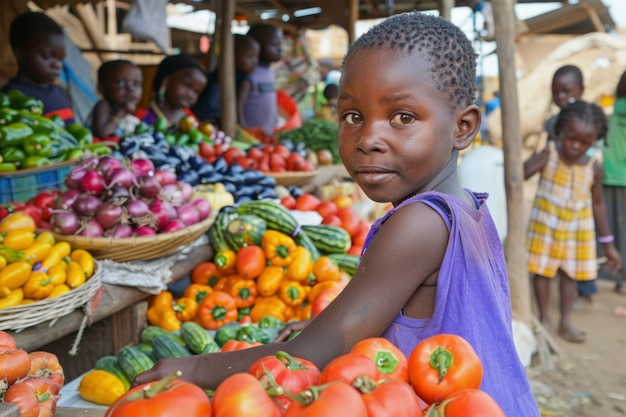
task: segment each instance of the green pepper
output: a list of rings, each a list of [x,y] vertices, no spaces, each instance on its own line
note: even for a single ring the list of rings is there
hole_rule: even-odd
[[[83,149],[71,149],[67,154],[65,159],[68,160],[78,160],[82,159],[84,153]]]
[[[44,134],[49,135],[57,131],[57,126],[49,119],[45,117],[32,114],[24,110],[19,110],[17,115],[12,122],[22,122],[28,125],[33,129],[35,133],[40,133]]]
[[[88,150],[92,156],[100,156],[111,155],[112,153],[112,149],[108,147],[109,146],[102,144],[98,143],[96,144],[88,145],[83,148],[87,150]]]
[[[43,102],[36,98],[25,95],[21,91],[17,90],[10,90],[7,94],[10,100],[10,107],[14,109],[21,110],[19,109],[27,110],[32,113],[38,115],[43,115]]]
[[[54,162],[58,162],[66,160],[68,155],[69,149],[63,142],[51,140],[50,145],[50,156],[47,156]],[[81,152],[83,150],[77,149]],[[46,155],[41,155],[44,156]]]
[[[84,126],[77,123],[72,123],[65,128],[78,142],[80,146],[94,143],[93,142],[93,134],[89,129]]]
[[[7,125],[13,122],[16,115],[18,114],[16,110],[6,107],[2,108],[1,106],[0,108],[0,125]]]
[[[176,135],[176,139],[175,144],[178,145],[185,145],[189,142],[190,138],[188,134],[184,133],[179,133],[181,134]]]
[[[65,129],[64,128],[60,128],[55,132],[58,136],[58,140],[63,143],[70,149],[83,147],[85,147],[80,145],[77,139]]]
[[[185,146],[191,150],[192,152],[196,154],[199,153],[199,145],[197,144],[186,144]]]
[[[42,167],[50,164],[51,162],[48,158],[41,156],[27,156],[23,161],[21,167],[23,169],[39,167]]]
[[[258,327],[262,329],[272,328],[276,329],[281,330],[285,327],[285,323],[283,322],[279,319],[275,317],[268,315],[266,315],[260,319],[258,323]]]
[[[238,308],[238,312],[237,321],[239,321],[244,317],[247,315],[249,315],[251,310],[251,307],[248,307],[244,308]]]
[[[268,334],[253,324],[248,324],[250,325],[245,325],[240,328],[235,335],[235,339],[239,341],[254,342],[259,342],[265,344],[271,343],[272,340]]]
[[[27,137],[33,134],[33,129],[26,124],[21,122],[13,123],[8,125],[0,127],[0,147],[4,148],[14,146],[21,146]]]
[[[56,126],[61,128],[65,127],[65,122],[62,117],[57,114],[53,114],[47,119],[50,119]]]
[[[169,133],[167,134],[166,134],[164,138],[165,140],[168,145],[172,146],[176,145],[176,136],[173,134]]]
[[[43,134],[39,134],[35,133],[25,139],[23,146],[26,155],[31,156],[38,156],[51,157],[51,139],[47,136]]]
[[[196,144],[198,144],[202,142],[204,138],[204,135],[199,129],[195,128],[191,128],[187,133],[189,136],[189,143]]]
[[[216,331],[214,338],[217,344],[221,347],[230,340],[235,339],[238,331],[242,326],[236,322],[233,322],[225,324]]]
[[[1,153],[2,161],[5,162],[15,163],[17,165],[21,165],[22,161],[26,158],[26,155],[22,148],[16,147],[7,147],[2,149]]]
[[[10,99],[5,93],[1,92],[0,93],[0,108],[6,108],[10,107]]]
[[[7,162],[0,162],[0,172],[13,172],[17,170],[17,166],[13,163]],[[1,155],[0,157],[0,161],[2,159]]]
[[[158,117],[153,126],[155,132],[159,132],[164,133],[166,132],[169,126],[169,121],[164,117]]]
[[[147,133],[151,131],[151,127],[144,122],[140,122],[135,128],[135,132],[133,133],[138,134]]]

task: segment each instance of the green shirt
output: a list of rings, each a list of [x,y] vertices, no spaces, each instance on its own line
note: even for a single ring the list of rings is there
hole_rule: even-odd
[[[626,186],[626,96],[616,99],[613,112],[609,122],[607,138],[609,147],[603,147],[603,159],[604,175],[603,184],[613,186]]]

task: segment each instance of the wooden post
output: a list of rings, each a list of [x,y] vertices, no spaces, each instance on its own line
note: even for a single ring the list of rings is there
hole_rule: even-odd
[[[350,0],[348,9],[349,13],[347,19],[348,19],[346,28],[348,35],[348,45],[351,45],[356,39],[356,35],[355,31],[356,23],[359,17],[359,0]]]
[[[231,29],[231,25],[234,18],[235,10],[234,1],[224,1],[220,3],[220,26],[219,30],[221,43],[218,73],[219,73],[221,96],[221,130],[234,139],[236,132],[237,117],[236,108],[237,108],[235,86],[234,43],[234,38]]]
[[[504,247],[508,270],[513,314],[514,318],[531,326],[531,310],[529,280],[527,270],[525,244],[526,238],[524,217],[523,180],[523,170],[521,158],[522,149],[515,58],[515,18],[512,0],[492,0],[495,26],[495,39],[497,44],[500,94],[502,102],[501,107],[501,115],[502,131],[506,133],[503,137],[505,184],[507,204],[508,231]]]
[[[455,0],[440,0],[440,13],[441,17],[447,20],[451,20],[451,11],[455,4]]]

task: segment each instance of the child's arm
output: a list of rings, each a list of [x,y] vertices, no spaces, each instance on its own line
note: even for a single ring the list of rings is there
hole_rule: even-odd
[[[524,175],[524,179],[528,179],[538,172],[542,170],[545,166],[549,158],[549,144],[548,143],[544,149],[541,152],[533,154],[525,161],[523,165]]]
[[[598,237],[606,237],[612,235],[609,225],[605,206],[602,186],[603,168],[599,162],[594,161],[594,183],[592,187],[593,212],[596,230]],[[607,258],[607,262],[604,267],[607,272],[615,275],[622,266],[622,261],[619,252],[616,248],[613,241],[609,242],[601,243],[603,246],[603,251]]]
[[[368,248],[354,276],[346,287],[331,304],[310,322],[298,336],[287,342],[276,343],[232,352],[223,352],[173,359],[162,359],[153,369],[138,376],[134,383],[141,383],[157,379],[178,370],[182,370],[182,378],[208,388],[214,388],[229,375],[239,372],[245,372],[254,361],[263,356],[272,355],[280,349],[296,357],[305,358],[312,361],[321,369],[333,359],[350,351],[353,345],[364,338],[380,336],[387,328],[405,305],[411,317],[431,318],[435,302],[436,286],[421,286],[427,278],[430,284],[435,283],[449,239],[448,231],[440,215],[424,204],[414,203],[399,209],[382,226]]]
[[[245,119],[244,106],[247,101],[251,91],[252,87],[252,83],[247,79],[243,79],[240,83],[238,90],[237,97],[237,109],[238,121],[240,125],[244,127],[248,127]]]

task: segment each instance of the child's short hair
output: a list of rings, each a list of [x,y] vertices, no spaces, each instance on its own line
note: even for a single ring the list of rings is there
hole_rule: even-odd
[[[264,39],[269,35],[267,34],[272,34],[280,29],[273,25],[265,23],[256,23],[251,25],[247,33],[247,35],[252,37],[260,43],[262,43]]]
[[[555,125],[555,131],[558,135],[564,124],[572,120],[579,120],[586,123],[591,123],[596,129],[598,133],[598,139],[605,138],[608,128],[608,122],[605,114],[599,105],[581,100],[577,100],[564,106],[559,113]]]
[[[373,27],[355,41],[349,48],[343,62],[343,67],[356,51],[363,48],[386,47],[412,52],[423,53],[430,63],[430,70],[435,81],[436,90],[446,93],[453,108],[465,107],[473,103],[476,97],[476,63],[477,55],[471,43],[467,37],[457,26],[442,18],[417,12],[397,14],[387,18]]]
[[[339,90],[337,85],[332,83],[326,85],[323,91],[323,95],[327,100],[330,99],[337,98]]]
[[[577,82],[582,86],[583,84],[583,76],[582,72],[578,66],[572,65],[564,65],[557,69],[553,75],[553,80],[563,76],[571,74],[575,77]]]
[[[136,66],[137,65],[127,60],[120,59],[118,60],[113,60],[105,62],[99,67],[97,75],[97,80],[99,84],[105,83],[108,79],[112,70],[119,65],[124,64],[132,66]]]
[[[184,54],[179,54],[177,55],[172,55],[168,56],[162,60],[153,79],[153,90],[155,93],[159,91],[165,77],[180,70],[191,68],[197,69],[204,74],[205,71],[198,61],[190,55]]]
[[[63,35],[63,28],[51,18],[45,14],[40,12],[29,12],[18,15],[11,23],[9,34],[9,40],[10,44],[13,49],[26,46],[34,37],[40,34]]]
[[[250,48],[254,45],[258,43],[258,41],[253,37],[249,35],[239,34],[235,34],[234,37],[234,45],[235,51],[240,50],[245,50]]]

